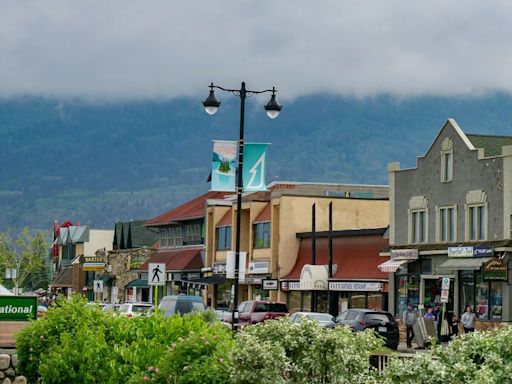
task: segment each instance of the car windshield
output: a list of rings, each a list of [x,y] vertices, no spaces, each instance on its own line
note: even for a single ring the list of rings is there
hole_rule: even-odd
[[[390,314],[384,313],[367,313],[363,318],[367,321],[386,322],[385,323],[389,322],[393,322],[393,319]]]
[[[255,312],[277,312],[288,313],[287,308],[285,304],[279,303],[258,303],[255,308]]]
[[[140,305],[133,305],[132,310],[133,312],[138,313],[144,313],[148,311],[151,307],[152,306]]]
[[[333,317],[331,315],[327,314],[309,314],[305,316],[307,319],[314,320],[321,322],[328,322],[333,321]]]

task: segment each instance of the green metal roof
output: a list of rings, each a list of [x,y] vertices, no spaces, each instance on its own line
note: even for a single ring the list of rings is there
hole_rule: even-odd
[[[140,288],[149,287],[148,282],[147,280],[143,279],[137,279],[128,283],[125,287],[126,288],[136,287]]]
[[[467,137],[471,142],[475,148],[484,148],[484,156],[488,157],[491,156],[500,156],[502,153],[502,146],[512,145],[512,136],[483,135],[475,134],[466,134]]]

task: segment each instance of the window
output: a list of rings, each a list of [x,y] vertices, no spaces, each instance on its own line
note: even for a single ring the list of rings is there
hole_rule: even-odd
[[[253,244],[253,248],[270,248],[270,236],[271,222],[265,222],[263,223],[258,223],[253,225],[253,233],[254,237]]]
[[[427,227],[426,216],[427,218],[426,211],[416,211],[412,212],[412,220],[411,235],[412,243],[423,243],[427,241]]]
[[[438,209],[438,221],[437,219],[438,227],[438,241],[443,242],[452,242],[456,241],[456,207],[442,207]]]
[[[202,234],[202,226],[199,222],[194,224],[185,224],[183,232],[184,232],[183,239],[183,245],[196,245],[201,244],[203,243]]]
[[[167,228],[162,228],[160,231],[160,248],[173,248],[182,246],[182,231],[181,227],[169,227]]]
[[[224,226],[216,228],[216,249],[220,251],[225,250],[230,250],[231,248],[232,234],[232,227],[230,226]]]
[[[470,305],[477,318],[481,320],[502,320],[503,288],[503,282],[490,282],[482,279],[482,275],[480,271],[461,271],[460,274],[461,293],[460,304],[461,309],[463,312],[466,305]]]
[[[442,144],[441,159],[441,182],[445,183],[446,182],[451,182],[453,179],[453,143],[451,139],[445,138]]]
[[[469,208],[469,222],[470,236],[470,240],[486,240],[485,227],[485,215],[484,206],[474,206]]]

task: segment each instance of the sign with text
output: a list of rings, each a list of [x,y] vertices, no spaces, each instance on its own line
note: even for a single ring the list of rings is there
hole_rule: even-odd
[[[37,318],[37,297],[29,296],[0,296],[0,320],[19,321],[26,321]]]
[[[448,257],[459,257],[463,258],[480,257],[491,257],[493,254],[493,250],[491,247],[483,246],[465,246],[461,247],[448,247]]]
[[[263,279],[262,282],[262,289],[265,290],[278,290],[278,280],[276,279]]]
[[[148,285],[155,286],[164,286],[165,284],[165,263],[149,263],[148,270]]]
[[[396,260],[417,260],[418,258],[418,249],[392,249],[390,254],[390,258]]]
[[[248,271],[249,273],[258,274],[265,274],[269,272],[269,268],[270,262],[268,261],[259,261],[257,262],[250,262],[249,265]]]
[[[282,281],[281,284],[281,288],[283,291],[300,290],[300,282],[298,281]]]
[[[483,279],[487,281],[508,281],[508,266],[506,262],[502,260],[498,259],[492,259],[483,264]]]
[[[85,256],[84,259],[83,270],[86,271],[104,271],[105,269],[105,261],[103,256]]]
[[[381,291],[383,288],[383,282],[329,282],[329,290],[334,291]]]

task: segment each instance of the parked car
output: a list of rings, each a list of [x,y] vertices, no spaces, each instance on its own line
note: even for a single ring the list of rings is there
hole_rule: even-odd
[[[120,306],[120,304],[116,304],[108,303],[103,307],[103,311],[107,313],[116,313],[118,310]]]
[[[368,309],[350,309],[341,313],[336,319],[337,324],[349,326],[353,331],[362,331],[366,329],[372,329],[381,336],[385,338],[387,347],[395,350],[398,348],[399,340],[399,332],[398,325],[393,316],[389,312],[381,311],[376,311]]]
[[[118,313],[123,316],[132,317],[143,315],[153,307],[151,304],[147,303],[125,303],[120,305],[118,309]]]
[[[296,312],[290,316],[290,320],[295,323],[300,322],[304,320],[310,320],[318,322],[320,326],[328,328],[333,328],[335,325],[335,318],[331,315],[327,313],[311,312]]]
[[[175,314],[184,314],[189,313],[193,311],[205,311],[206,307],[201,297],[197,296],[177,295],[171,295],[167,296],[164,296],[159,303],[158,308],[164,311],[164,315],[169,317]]]
[[[267,320],[274,319],[288,315],[288,309],[286,304],[281,302],[258,300],[254,300],[250,301],[244,301],[238,306],[239,320],[239,325],[246,325],[259,323]],[[224,321],[232,324],[232,315],[231,313],[225,317]]]
[[[90,301],[85,304],[86,306],[95,307],[100,307],[98,308],[102,309],[104,308],[106,304],[104,303],[94,301]]]

